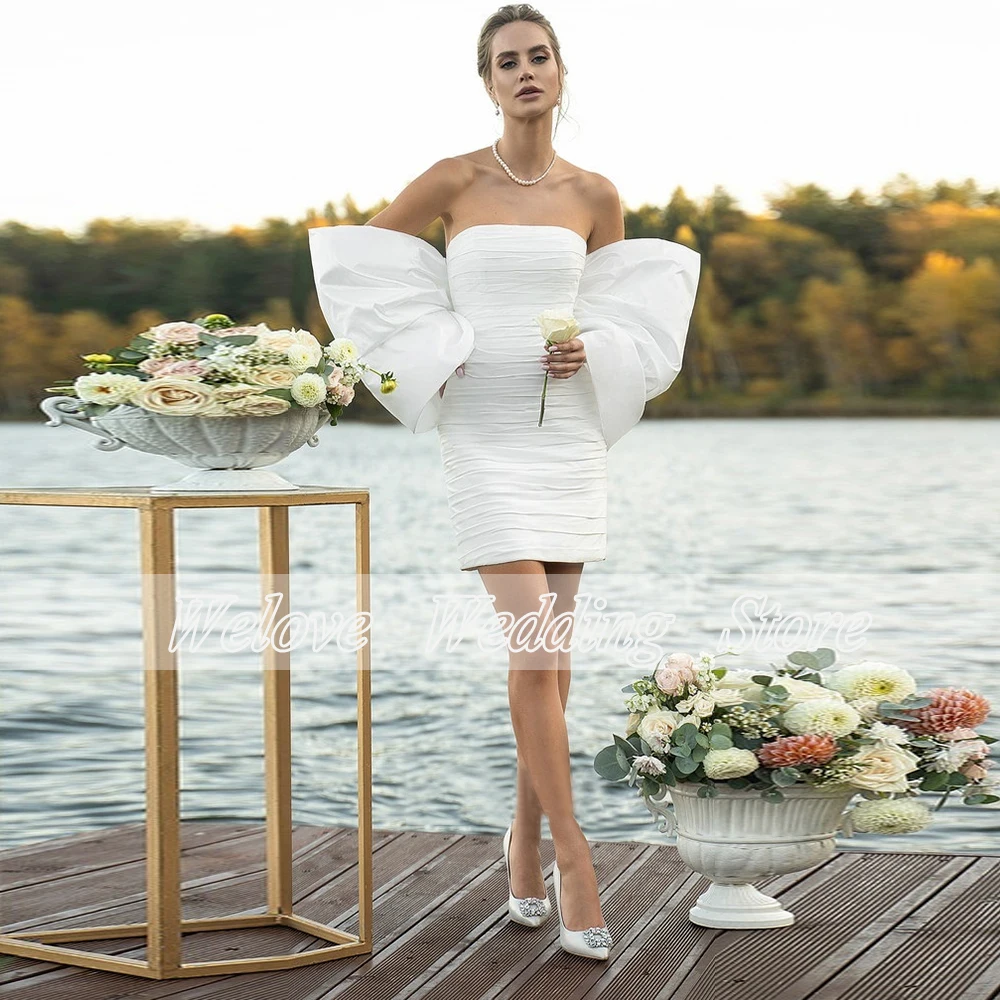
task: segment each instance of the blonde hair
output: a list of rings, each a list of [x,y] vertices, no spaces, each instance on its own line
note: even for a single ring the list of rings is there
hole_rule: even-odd
[[[561,55],[559,42],[549,20],[530,4],[520,3],[504,5],[488,18],[481,29],[477,49],[477,73],[486,84],[492,84],[492,67],[491,54],[493,39],[499,29],[507,24],[522,21],[538,24],[543,28],[548,36],[550,46],[560,70],[560,84],[565,102],[565,75],[567,71]],[[559,103],[556,124],[557,130],[559,121],[564,115],[562,102]]]

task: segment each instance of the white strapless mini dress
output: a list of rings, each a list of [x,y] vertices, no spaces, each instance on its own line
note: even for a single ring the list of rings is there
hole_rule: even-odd
[[[587,254],[585,239],[568,227],[491,223],[465,228],[450,241],[446,258],[422,238],[377,226],[318,227],[310,230],[310,247],[320,307],[334,336],[350,338],[358,347],[359,359],[379,371],[393,370],[398,383],[393,393],[381,394],[379,377],[366,372],[361,379],[381,404],[414,433],[438,430],[450,516],[461,570],[525,559],[587,563],[607,558],[607,450],[642,417],[645,402],[666,390],[679,373],[700,273],[700,254],[683,245],[653,237],[618,241]],[[542,427],[537,425],[545,372],[538,360],[546,353],[537,317],[544,309],[573,314],[579,324],[588,360],[570,379],[549,378]]]

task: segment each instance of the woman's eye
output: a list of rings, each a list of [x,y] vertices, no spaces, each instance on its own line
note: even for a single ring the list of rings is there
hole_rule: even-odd
[[[501,68],[504,69],[509,66],[514,64],[512,60],[508,60],[501,64]],[[540,59],[547,60],[547,56],[539,54],[534,57],[534,59]]]

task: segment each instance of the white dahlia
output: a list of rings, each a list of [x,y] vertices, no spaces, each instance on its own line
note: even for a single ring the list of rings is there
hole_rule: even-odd
[[[840,692],[849,700],[868,698],[898,702],[917,691],[916,680],[904,669],[890,664],[872,661],[862,662],[844,667],[828,675],[825,682],[832,688]]]
[[[735,748],[717,750],[713,749],[708,751],[703,761],[703,766],[706,776],[711,779],[720,780],[742,777],[752,773],[758,768],[759,762],[752,750]]]
[[[824,699],[801,701],[785,711],[781,717],[781,722],[790,732],[800,735],[828,735],[835,738],[845,736],[854,731],[861,723],[861,717],[857,711],[847,703],[836,699]]]
[[[328,358],[336,364],[339,364],[357,357],[357,348],[352,340],[345,338],[337,338],[324,348],[324,352]]]
[[[322,377],[315,373],[305,373],[296,377],[291,384],[291,395],[296,402],[305,407],[315,406],[325,401],[326,391],[326,386]]]
[[[850,821],[854,829],[859,832],[885,834],[917,833],[929,825],[932,815],[926,805],[914,798],[901,799],[886,799],[862,800],[850,811]]]

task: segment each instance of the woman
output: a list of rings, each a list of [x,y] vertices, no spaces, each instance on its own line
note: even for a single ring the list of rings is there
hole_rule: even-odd
[[[558,158],[552,144],[552,109],[562,106],[565,74],[557,39],[548,20],[527,4],[505,5],[484,24],[479,41],[478,72],[504,126],[502,137],[490,147],[436,162],[366,225],[311,229],[310,242],[320,303],[332,331],[353,339],[365,364],[397,374],[397,388],[383,395],[378,376],[366,372],[362,379],[380,402],[415,433],[438,429],[450,512],[459,545],[461,570],[477,569],[500,614],[538,616],[538,632],[560,615],[571,620],[584,563],[606,558],[606,450],[641,417],[645,401],[665,390],[678,373],[699,274],[700,255],[686,247],[660,239],[625,240],[620,198],[612,182]],[[603,918],[589,845],[574,815],[565,709],[570,680],[568,637],[535,650],[522,629],[509,650],[508,695],[517,748],[517,793],[514,819],[504,838],[511,920],[537,927],[550,911],[539,855],[542,814],[547,816],[556,854],[553,873],[563,949],[589,957],[606,959],[612,942]],[[548,309],[575,317],[580,331],[546,355],[538,315]],[[440,217],[449,243],[447,259],[417,236]]]

